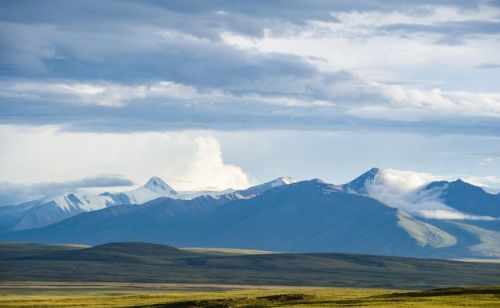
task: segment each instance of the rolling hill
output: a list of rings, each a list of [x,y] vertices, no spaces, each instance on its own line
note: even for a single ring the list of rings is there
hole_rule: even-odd
[[[113,243],[92,247],[81,247],[53,245],[13,244],[0,244],[0,276],[2,281],[14,280],[19,281],[130,282],[153,282],[227,284],[322,286],[357,287],[413,289],[423,289],[461,285],[471,285],[500,284],[500,264],[458,262],[442,260],[403,258],[366,255],[322,253],[293,254],[285,253],[238,255],[220,255],[197,253],[180,250],[170,246],[144,243]]]

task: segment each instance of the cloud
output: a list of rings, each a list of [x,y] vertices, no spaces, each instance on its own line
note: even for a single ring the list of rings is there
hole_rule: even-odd
[[[200,183],[200,189],[209,190],[220,190],[230,188],[244,188],[250,186],[249,178],[239,166],[224,163],[218,141],[212,137],[204,136],[202,137],[196,137],[194,141],[197,147],[197,150],[187,164],[181,167],[179,173],[183,176],[176,180],[178,186],[185,184],[181,186],[189,185],[194,182]]]
[[[28,201],[33,200],[47,196],[65,193],[85,188],[98,188],[124,186],[130,186],[134,183],[126,178],[107,175],[102,176],[95,176],[72,181],[28,184],[22,184],[5,181],[0,181],[0,206],[17,204]]]
[[[108,187],[123,186],[129,186],[133,185],[133,182],[127,179],[119,177],[111,176],[97,176],[93,177],[90,177],[64,183],[60,185],[65,185],[69,187],[82,188]]]
[[[291,81],[288,88],[278,80],[265,91],[254,89],[240,91],[206,87],[197,87],[165,80],[148,83],[129,84],[102,82],[40,81],[36,82],[19,80],[0,82],[0,118],[4,124],[43,125],[58,125],[62,130],[85,131],[114,131],[118,132],[208,128],[212,129],[305,128],[314,130],[331,129],[372,129],[397,128],[401,130],[441,133],[448,132],[461,132],[489,134],[499,131],[500,105],[500,94],[442,91],[438,89],[426,90],[397,85],[386,85],[378,83],[368,83],[345,72],[337,72],[326,75]]]
[[[398,85],[388,85],[374,84],[378,88],[394,107],[422,110],[435,111],[439,111],[441,115],[446,113],[466,116],[471,115],[490,117],[500,117],[500,93],[483,93],[460,91],[443,91],[439,89],[424,90],[405,87]]]
[[[197,86],[209,86],[228,87],[251,81],[258,82],[265,78],[282,78],[286,75],[307,76],[314,72],[315,68],[298,57],[287,55],[257,54],[231,48],[222,42],[194,36],[190,33],[179,32],[177,28],[165,28],[145,23],[135,27],[129,26],[125,27],[118,25],[106,26],[100,31],[91,31],[87,28],[71,28],[48,25],[7,23],[3,22],[0,33],[0,60],[9,76],[39,78],[69,78],[78,80],[101,79],[128,82],[164,79]]]
[[[476,68],[481,69],[496,69],[500,68],[500,64],[490,63],[482,63],[484,64],[477,65]]]
[[[127,22],[134,25],[147,23],[153,25],[179,29],[184,32],[193,33],[200,37],[213,37],[223,30],[230,29],[249,35],[262,35],[263,30],[271,28],[275,31],[295,25],[301,26],[311,20],[324,21],[337,21],[332,13],[348,12],[352,11],[359,12],[389,12],[398,11],[418,13],[422,11],[428,11],[431,6],[443,6],[465,10],[477,9],[481,4],[499,6],[495,1],[471,1],[427,0],[416,3],[412,1],[399,1],[395,2],[364,0],[354,2],[344,1],[312,0],[305,3],[299,0],[285,1],[272,1],[258,0],[251,3],[222,0],[211,1],[206,3],[194,0],[187,0],[182,3],[151,0],[139,2],[133,1],[118,1],[114,0],[103,2],[96,0],[91,0],[83,2],[58,0],[43,4],[36,1],[30,1],[26,6],[18,3],[1,3],[1,18],[13,22],[21,22],[41,24],[48,23],[56,23],[60,25],[67,26],[78,24],[89,26],[106,22],[111,24]]]
[[[435,181],[451,181],[460,178],[469,180],[474,184],[483,186],[492,180],[487,178],[462,177],[452,176],[438,176],[427,173],[423,173],[390,169],[382,169],[376,176],[373,182],[367,184],[367,190],[368,195],[390,206],[404,210],[410,213],[430,219],[471,220],[493,220],[496,218],[484,216],[475,216],[460,212],[446,205],[440,198],[440,191],[432,190],[420,190],[428,184]],[[497,177],[497,184],[500,182]]]
[[[1,96],[12,98],[18,98],[30,100],[53,101],[113,107],[119,107],[129,101],[158,97],[182,100],[195,99],[199,96],[195,88],[167,81],[160,81],[145,85],[125,85],[113,83],[65,82],[52,82],[28,81],[26,82],[5,82],[0,85]]]
[[[377,74],[384,75],[377,63],[393,72],[407,72],[405,65],[410,65],[410,73],[426,64],[434,71],[433,61],[441,63],[449,58],[460,64],[471,58],[496,63],[498,43],[480,41],[481,48],[449,49],[439,52],[424,39],[402,39],[394,27],[405,25],[420,25],[424,27],[450,27],[461,33],[493,32],[499,9],[495,2],[469,1],[436,1],[388,3],[384,1],[357,1],[353,3],[333,1],[313,1],[305,4],[301,1],[236,3],[230,1],[167,3],[155,1],[88,1],[81,3],[70,1],[55,1],[43,5],[35,1],[27,5],[0,3],[0,122],[17,125],[58,125],[62,130],[85,131],[154,131],[182,129],[277,128],[340,129],[400,129],[446,133],[464,131],[475,133],[494,134],[499,131],[499,91],[455,91],[398,84],[372,78]],[[278,47],[266,49],[265,42],[274,39]],[[311,54],[300,53],[309,47]]]
[[[111,177],[95,176],[95,174],[122,174],[140,185],[153,176],[159,176],[177,190],[221,189],[249,187],[250,183],[245,172],[234,164],[225,162],[217,139],[204,132],[195,131],[189,132],[155,132],[126,134],[106,133],[75,133],[61,132],[51,127],[22,129],[14,127],[0,126],[0,138],[3,148],[0,158],[0,179],[10,182],[23,183],[56,182],[61,189],[74,187],[87,188],[93,186],[107,186],[129,184],[128,180]],[[43,184],[37,191],[43,193]],[[74,178],[84,178],[75,182]]]
[[[492,217],[486,216],[478,216],[470,215],[462,213],[456,211],[442,210],[422,210],[418,212],[424,217],[430,219],[434,219],[457,220],[475,220],[492,221],[497,219]]]
[[[407,24],[403,23],[386,25],[378,29],[382,31],[399,33],[405,35],[417,33],[430,34],[438,34],[440,37],[437,42],[439,43],[454,44],[462,44],[468,38],[481,35],[493,35],[497,36],[500,35],[500,21],[492,21],[472,20],[474,21],[446,22],[437,23],[429,25],[419,24]]]

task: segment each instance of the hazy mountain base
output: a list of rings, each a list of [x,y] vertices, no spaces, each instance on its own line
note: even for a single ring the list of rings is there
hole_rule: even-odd
[[[0,244],[0,276],[3,281],[38,281],[111,282],[178,283],[260,285],[282,285],[364,288],[424,289],[462,285],[500,285],[500,264],[479,263],[348,254],[298,254],[283,253],[244,255],[219,255],[188,252],[161,245],[142,243],[113,243],[95,247],[81,248],[72,246],[19,244]]]
[[[202,292],[195,287],[181,291],[165,290],[170,287],[174,288],[183,286],[144,285],[94,284],[84,284],[77,287],[71,285],[54,287],[46,284],[31,283],[24,285],[0,285],[0,307],[66,307],[70,306],[87,307],[237,307],[277,307],[281,306],[308,307],[349,307],[356,306],[385,307],[389,306],[406,307],[456,307],[460,306],[489,307],[497,307],[500,299],[500,287],[477,287],[442,289],[437,290],[410,292],[405,291],[362,289],[321,289],[277,288],[273,289],[263,288],[258,289],[254,286],[243,287],[238,290],[228,286],[229,291],[216,291]]]

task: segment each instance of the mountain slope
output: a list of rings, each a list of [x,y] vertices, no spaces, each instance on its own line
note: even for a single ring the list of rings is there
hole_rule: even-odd
[[[351,181],[351,182],[341,185],[341,187],[344,191],[349,192],[360,194],[364,194],[362,195],[368,194],[368,190],[367,188],[369,184],[375,181],[375,179],[380,172],[381,170],[378,168],[372,168],[358,177]]]
[[[0,232],[4,232],[28,229],[45,226],[57,222],[84,212],[99,210],[116,204],[112,196],[107,195],[95,196],[88,196],[76,193],[68,193],[68,194],[52,197],[45,198],[25,203],[20,205],[3,207],[0,208]]]
[[[183,200],[167,198],[156,199],[141,206],[131,205],[123,205],[111,207],[103,210],[84,213],[43,228],[27,230],[4,235],[0,237],[12,239],[19,241],[27,241],[45,243],[83,243],[102,244],[110,242],[135,241],[146,241],[160,243],[167,243],[159,239],[179,231],[188,223],[196,217],[202,216],[228,200],[224,198],[216,198],[208,196],[204,196],[189,200]]]
[[[426,186],[423,190],[437,192],[440,198],[446,205],[455,209],[461,212],[479,216],[488,216],[498,218],[500,218],[500,194],[490,194],[480,187],[467,183],[459,179],[455,181],[449,182],[445,181],[433,182]]]
[[[404,255],[414,253],[423,253],[429,249],[430,241],[423,244],[415,239],[405,226],[399,224],[400,211],[388,207],[373,199],[339,191],[337,187],[316,180],[312,180],[273,189],[255,198],[231,202],[223,205],[217,210],[200,219],[180,236],[173,234],[171,240],[177,245],[187,242],[192,246],[228,247],[281,251],[326,251],[368,253],[391,255]],[[432,234],[429,236],[440,238],[444,232]],[[424,222],[419,226],[427,226]]]
[[[428,182],[434,177],[432,175],[398,170],[373,168],[351,182],[340,186],[345,191],[368,196],[378,200],[390,206],[402,209],[422,219],[435,218],[442,220],[464,220],[468,224],[494,231],[500,231],[500,194],[493,194],[486,191],[481,187],[460,180]]]
[[[274,180],[255,186],[242,190],[235,191],[233,194],[236,198],[251,198],[255,196],[259,195],[270,189],[278,187],[295,183],[295,182],[296,181],[289,177],[281,177]]]
[[[141,204],[161,197],[174,198],[174,199],[179,197],[179,194],[170,186],[158,177],[152,177],[145,185],[136,189],[132,191],[114,194],[114,198],[123,198],[124,200],[128,200],[128,202],[123,204]]]
[[[178,193],[167,184],[157,177],[152,177],[145,185],[132,191],[112,194],[110,193],[104,193],[97,195],[73,192],[61,195],[48,197],[13,206],[0,207],[0,233],[7,232],[30,229],[46,226],[79,214],[98,210],[117,205],[132,204],[141,204],[151,200],[163,197],[177,198]]]

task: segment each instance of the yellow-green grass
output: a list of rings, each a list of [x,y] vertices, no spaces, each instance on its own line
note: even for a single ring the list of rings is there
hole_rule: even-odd
[[[196,253],[198,253],[210,255],[250,255],[269,254],[276,253],[276,252],[260,250],[244,249],[221,248],[211,248],[191,247],[187,247],[185,248],[180,248],[181,250]]]
[[[372,289],[314,288],[307,288],[251,286],[212,286],[219,291],[199,291],[199,287],[210,289],[210,286],[162,284],[114,284],[110,283],[90,284],[71,284],[63,285],[46,283],[42,284],[32,283],[23,283],[13,284],[3,283],[0,287],[0,307],[7,307],[289,307],[309,307],[313,306],[324,307],[390,307],[500,307],[500,287],[476,287],[445,289],[430,291],[407,291]]]

